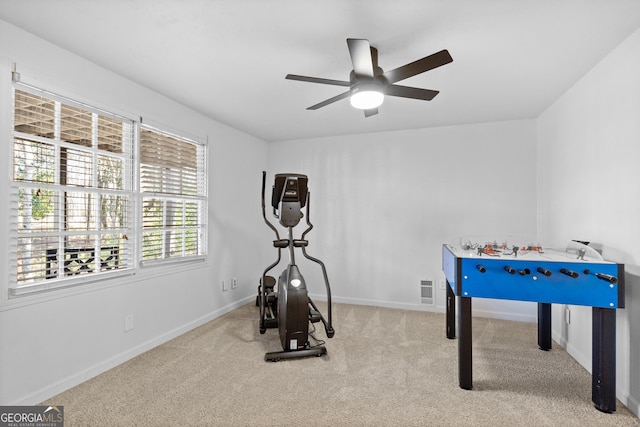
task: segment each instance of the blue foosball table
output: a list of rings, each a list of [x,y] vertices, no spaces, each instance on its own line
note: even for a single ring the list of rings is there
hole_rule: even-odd
[[[592,306],[592,399],[597,409],[609,413],[616,410],[616,309],[624,307],[624,265],[605,261],[595,249],[578,242],[571,242],[561,249],[542,248],[538,245],[512,245],[505,243],[473,243],[469,240],[462,240],[459,245],[444,244],[442,250],[442,264],[447,283],[446,310],[446,334],[449,339],[456,339],[456,320],[458,324],[458,359],[459,387],[469,390],[473,389],[472,367],[472,297],[538,302],[538,345],[541,350],[551,350],[551,303]]]

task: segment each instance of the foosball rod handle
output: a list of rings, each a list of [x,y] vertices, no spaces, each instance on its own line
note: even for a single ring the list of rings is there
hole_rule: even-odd
[[[515,274],[516,272],[517,271],[513,268],[507,265],[505,265],[504,268],[504,270],[508,272],[510,274]]]
[[[552,272],[551,271],[546,269],[542,267],[539,267],[535,270],[538,272],[546,276],[551,276],[552,274]]]
[[[602,273],[593,273],[596,277],[600,279],[608,282],[612,284],[613,284],[617,283],[618,279],[614,276]],[[585,269],[583,273],[587,275],[590,274],[590,270],[586,269]]]
[[[569,270],[565,268],[561,268],[560,271],[561,273],[571,277],[573,278],[577,278],[579,275],[577,272]]]

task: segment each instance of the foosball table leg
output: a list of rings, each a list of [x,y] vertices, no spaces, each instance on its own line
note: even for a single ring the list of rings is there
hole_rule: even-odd
[[[616,407],[616,310],[612,309],[593,307],[592,314],[592,399],[597,409],[603,412],[608,413],[615,411]]]
[[[459,386],[464,389],[471,390],[473,386],[472,375],[472,314],[471,316],[472,308],[471,297],[458,297],[459,307],[459,319],[458,323],[459,327],[458,350],[459,372]]]
[[[538,345],[540,349],[546,351],[552,349],[552,341],[551,332],[552,328],[551,319],[551,303],[538,303]]]

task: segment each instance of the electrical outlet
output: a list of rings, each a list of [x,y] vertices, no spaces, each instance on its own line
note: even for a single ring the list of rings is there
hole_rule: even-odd
[[[238,288],[237,287],[238,283],[237,282],[237,278],[235,277],[233,277],[231,282],[232,284],[232,289]]]
[[[227,291],[228,289],[228,285],[227,281],[223,280],[222,283],[222,289],[223,291]]]
[[[438,281],[438,285],[440,290],[445,290],[446,284],[446,283],[445,279],[439,279]]]
[[[134,329],[134,315],[132,314],[125,316],[124,325],[124,332],[128,332]]]

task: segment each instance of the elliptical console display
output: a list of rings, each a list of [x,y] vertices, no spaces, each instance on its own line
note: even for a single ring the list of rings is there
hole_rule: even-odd
[[[304,237],[313,227],[310,221],[309,209],[310,205],[310,194],[307,187],[308,179],[306,175],[296,174],[276,174],[272,191],[271,203],[274,217],[278,218],[280,225],[287,228],[288,238],[281,238],[277,228],[267,219],[265,205],[266,172],[263,172],[262,189],[262,212],[265,223],[276,233],[276,239],[272,242],[278,253],[277,259],[264,271],[259,284],[256,305],[260,307],[260,333],[264,334],[267,328],[278,328],[283,351],[265,353],[265,361],[277,361],[281,359],[311,356],[321,356],[328,352],[322,342],[313,346],[310,342],[309,324],[323,322],[327,337],[332,339],[334,332],[331,321],[331,292],[325,266],[321,261],[307,254],[306,249],[308,242]],[[322,269],[327,295],[327,319],[323,316],[309,296],[304,278],[295,262],[295,248],[300,248],[304,257],[320,265]],[[267,274],[280,263],[282,249],[288,249],[289,263],[276,282],[275,278]],[[307,228],[298,240],[293,238],[293,230],[304,216],[301,210],[306,207]]]

